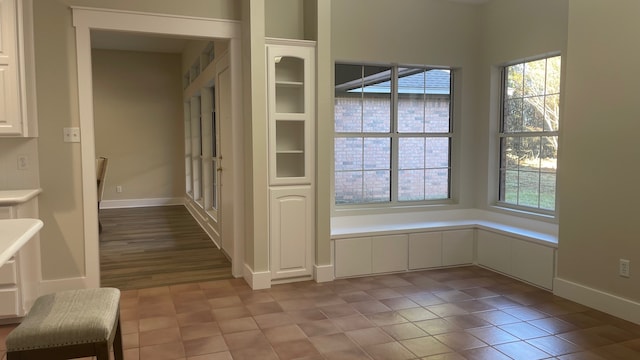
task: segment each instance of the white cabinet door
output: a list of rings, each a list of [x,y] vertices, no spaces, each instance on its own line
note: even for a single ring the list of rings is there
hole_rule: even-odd
[[[525,241],[513,239],[512,246],[512,275],[524,280],[548,289],[552,289],[553,285],[554,269],[554,248],[549,247]]]
[[[372,274],[372,239],[369,237],[362,237],[360,238],[354,238],[335,240],[335,277],[345,277]]]
[[[314,76],[315,72],[315,42],[296,42],[296,44],[267,44],[267,88],[269,131],[269,177],[270,185],[295,185],[312,183],[313,173],[315,114]]]
[[[511,243],[512,239],[506,236],[482,230],[478,230],[477,233],[478,237],[477,248],[477,260],[478,264],[494,269],[507,274],[511,274]]]
[[[272,279],[277,279],[312,275],[312,269],[314,248],[314,216],[313,193],[310,186],[290,187],[272,188],[270,202],[270,263]]]
[[[0,0],[0,107],[0,135],[22,135],[24,130],[23,127],[20,102],[20,97],[18,51],[18,39],[16,10],[16,0]]]
[[[409,269],[413,270],[418,269],[436,267],[442,266],[442,232],[426,232],[424,233],[417,233],[409,234]]]
[[[19,311],[19,294],[17,288],[13,287],[13,288],[0,289],[0,317],[13,317],[20,316],[24,315],[24,312]]]
[[[467,264],[473,263],[474,259],[474,229],[469,229],[465,230],[446,231],[442,233],[442,265],[447,266]]]
[[[380,236],[372,237],[372,273],[380,273],[402,271],[407,271],[408,253],[408,235],[390,235],[388,236]]]

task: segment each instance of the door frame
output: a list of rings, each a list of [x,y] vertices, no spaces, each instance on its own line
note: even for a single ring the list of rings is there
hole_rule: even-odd
[[[225,227],[231,231],[224,236],[231,236],[235,242],[232,256],[232,272],[235,277],[242,276],[244,261],[244,214],[243,147],[242,92],[241,55],[241,22],[232,20],[201,18],[172,15],[82,7],[72,7],[76,41],[78,80],[78,97],[81,149],[85,269],[85,278],[83,282],[86,287],[100,287],[100,271],[97,196],[95,178],[95,137],[93,107],[93,96],[90,30],[109,30],[136,33],[204,38],[228,39],[231,65],[231,78],[232,94],[231,119],[233,152],[230,161],[234,164],[232,188],[227,189],[227,194],[233,198],[234,207],[224,211],[233,214],[232,223]]]

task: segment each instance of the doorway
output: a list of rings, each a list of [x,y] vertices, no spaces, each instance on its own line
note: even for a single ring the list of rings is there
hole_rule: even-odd
[[[85,284],[89,287],[99,287],[100,280],[98,234],[97,199],[95,180],[95,139],[91,55],[91,30],[115,31],[171,37],[194,37],[207,39],[225,39],[229,41],[229,64],[240,64],[240,23],[236,21],[194,18],[121,11],[116,12],[105,9],[73,8],[73,19],[76,32],[76,42],[78,69],[78,89],[81,137],[82,181],[83,194],[85,253]],[[243,195],[242,156],[243,140],[242,132],[241,79],[240,65],[229,66],[230,100],[229,116],[230,150],[226,160],[226,171],[230,180],[225,183],[225,195],[229,197],[229,201],[222,204],[224,213],[229,214],[222,225],[222,232],[225,238],[233,239],[230,253],[233,275],[237,277],[242,275],[244,238],[243,207],[244,202]]]

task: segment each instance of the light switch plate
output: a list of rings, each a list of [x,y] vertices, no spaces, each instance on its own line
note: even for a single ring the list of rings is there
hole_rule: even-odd
[[[63,129],[64,136],[63,137],[64,142],[80,142],[80,129],[77,127],[69,127]]]

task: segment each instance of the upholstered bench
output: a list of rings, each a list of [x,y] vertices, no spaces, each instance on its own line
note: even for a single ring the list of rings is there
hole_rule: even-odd
[[[30,311],[21,324],[12,331],[6,338],[7,360],[45,359],[52,360],[96,356],[98,360],[109,360],[109,349],[113,347],[115,360],[123,360],[123,354],[119,312],[120,290],[112,288],[101,288],[97,289],[85,289],[60,292],[39,297],[35,302]]]

